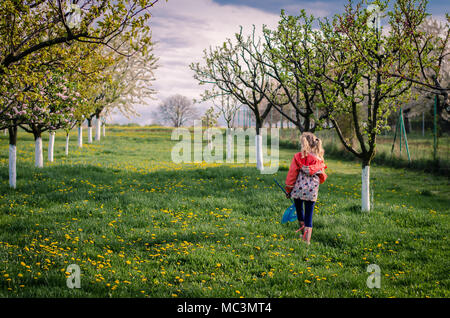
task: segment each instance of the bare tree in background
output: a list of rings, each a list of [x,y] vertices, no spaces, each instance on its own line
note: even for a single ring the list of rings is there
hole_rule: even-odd
[[[189,121],[194,119],[198,117],[198,113],[193,104],[191,100],[186,97],[179,94],[170,96],[166,99],[159,105],[157,110],[154,116],[163,122],[171,126],[175,127],[179,127],[185,125]]]

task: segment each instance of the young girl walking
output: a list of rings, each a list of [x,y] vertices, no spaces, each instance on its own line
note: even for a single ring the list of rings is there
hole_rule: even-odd
[[[300,226],[296,232],[303,232],[303,240],[309,245],[312,231],[312,219],[314,206],[318,196],[319,184],[324,183],[327,177],[325,170],[327,167],[324,162],[324,151],[321,140],[312,133],[306,132],[300,136],[301,151],[295,154],[290,166],[286,181],[286,191],[289,197],[293,198],[296,206],[297,216]]]

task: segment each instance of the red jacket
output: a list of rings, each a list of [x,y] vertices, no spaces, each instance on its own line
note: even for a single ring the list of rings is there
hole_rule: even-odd
[[[290,166],[290,168],[286,178],[286,192],[290,193],[295,183],[297,178],[300,171],[303,166],[308,166],[310,175],[314,174],[320,170],[322,170],[322,174],[318,174],[320,184],[324,183],[327,177],[324,171],[327,167],[323,161],[315,156],[311,154],[309,154],[305,157],[302,156],[304,155],[300,152],[295,154]]]

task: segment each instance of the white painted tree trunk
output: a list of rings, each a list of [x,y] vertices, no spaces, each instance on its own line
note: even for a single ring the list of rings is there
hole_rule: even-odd
[[[232,136],[233,131],[232,128],[228,128],[227,130],[226,143],[226,156],[227,160],[231,160],[233,158],[231,158],[233,154],[232,153],[232,148],[233,134]]]
[[[255,138],[256,157],[256,161],[257,169],[261,171],[264,170],[263,162],[262,147],[262,136],[260,135],[256,135]]]
[[[367,165],[362,168],[362,184],[361,193],[362,211],[370,211],[370,166]]]
[[[42,143],[42,139],[43,138],[39,137],[35,139],[35,167],[42,168],[43,166],[43,156]]]
[[[95,139],[96,141],[100,141],[101,137],[101,121],[100,117],[97,117],[96,120],[96,126]]]
[[[207,142],[208,150],[210,150],[211,152],[212,148],[212,138],[210,129],[209,128],[206,130],[207,138]]]
[[[54,148],[55,132],[50,132],[49,135],[48,153],[48,158],[49,162],[53,162],[54,154]]]
[[[67,133],[66,136],[65,152],[65,155],[68,156],[69,152],[69,133]]]
[[[16,145],[9,144],[9,184],[11,188],[16,188]]]
[[[6,137],[7,133],[7,129],[4,129],[4,134]]]
[[[88,143],[92,143],[92,126],[88,126]]]
[[[83,129],[82,131],[82,126],[79,126],[78,129],[78,147],[81,148],[82,148],[83,144],[82,139]]]
[[[104,122],[103,124],[103,137],[107,136],[106,135],[106,126]]]

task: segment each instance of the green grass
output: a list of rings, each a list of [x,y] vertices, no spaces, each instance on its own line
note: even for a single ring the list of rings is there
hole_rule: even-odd
[[[283,181],[295,149],[280,148],[280,169],[276,175],[260,175],[253,164],[173,164],[170,159],[170,151],[175,142],[170,140],[170,130],[157,128],[115,127],[107,130],[107,137],[81,149],[76,148],[76,136],[72,134],[70,157],[64,155],[64,136],[60,133],[56,135],[55,162],[41,169],[33,168],[33,137],[21,132],[18,139],[18,177],[16,190],[9,189],[7,176],[8,142],[4,135],[0,140],[0,297],[369,297],[449,297],[449,217],[450,187],[446,178],[409,170],[375,166],[371,168],[373,208],[369,214],[360,212],[360,164],[352,162],[327,159],[329,179],[321,186],[313,220],[314,226],[311,245],[307,247],[295,233],[297,223],[280,224],[282,212],[290,203],[274,185],[273,178]],[[80,289],[67,289],[65,270],[69,264],[79,264],[82,273]],[[366,285],[368,264],[378,264],[381,270],[381,288],[370,289]]]

